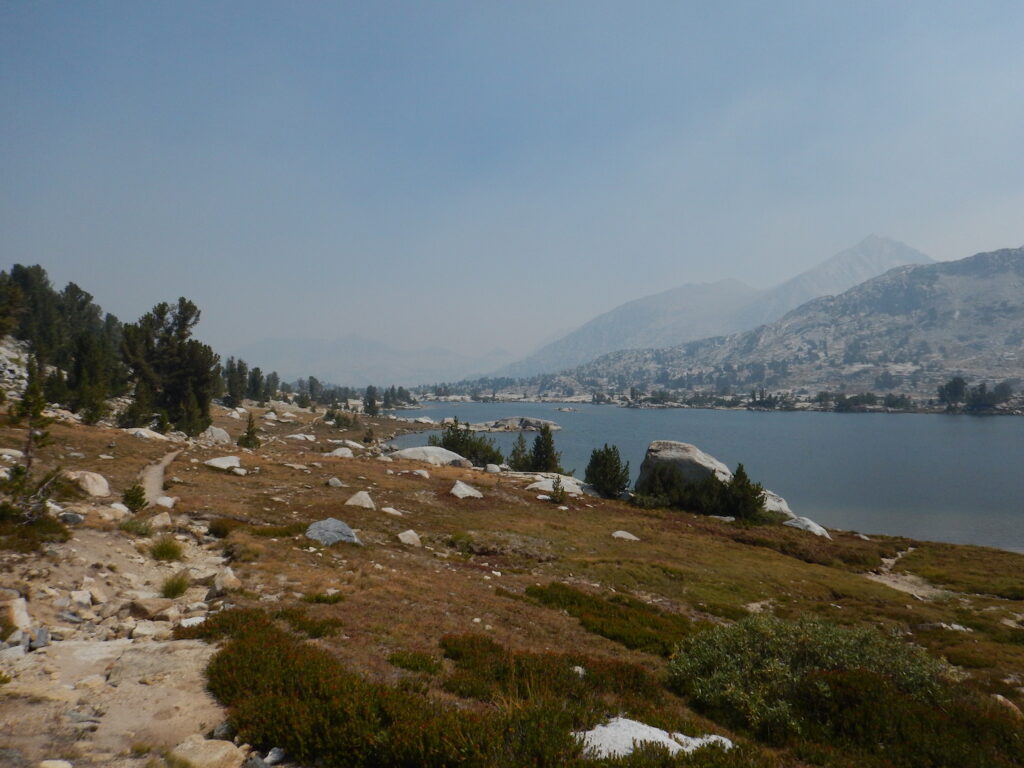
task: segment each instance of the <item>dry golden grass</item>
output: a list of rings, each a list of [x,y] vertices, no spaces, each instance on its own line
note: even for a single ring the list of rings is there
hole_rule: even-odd
[[[372,680],[396,681],[406,673],[386,661],[396,650],[437,654],[441,636],[476,631],[518,651],[574,652],[636,662],[657,673],[665,667],[662,658],[632,650],[583,629],[575,618],[527,599],[513,599],[495,590],[522,596],[528,586],[561,581],[597,595],[627,594],[657,607],[699,621],[726,622],[757,609],[785,617],[816,615],[849,624],[869,624],[910,634],[922,645],[963,665],[981,686],[1023,703],[1024,644],[1014,626],[1020,605],[1013,600],[969,595],[925,602],[865,578],[862,573],[909,544],[906,540],[879,536],[868,542],[838,532],[833,543],[782,527],[740,527],[684,513],[640,509],[622,502],[586,497],[567,501],[568,511],[538,500],[522,480],[470,470],[367,458],[346,459],[322,456],[330,438],[360,440],[369,423],[381,438],[406,427],[385,419],[365,420],[346,432],[323,425],[315,416],[301,413],[302,424],[264,426],[263,446],[252,452],[232,446],[190,447],[167,468],[168,494],[179,498],[174,511],[196,520],[230,519],[242,523],[221,540],[245,586],[237,602],[257,605],[261,596],[275,595],[274,609],[300,606],[313,618],[342,620],[340,632],[316,641]],[[133,438],[120,430],[53,424],[54,443],[43,450],[42,464],[97,471],[110,479],[115,501],[143,468],[176,446]],[[1001,552],[979,571],[980,548],[927,546],[899,567],[956,587],[998,577],[1015,584],[1024,558]],[[324,517],[338,517],[355,529],[366,546],[320,547],[297,531]],[[237,454],[250,474],[241,477],[204,467],[203,460]],[[447,492],[457,479],[481,489],[485,498],[457,500]],[[346,498],[365,489],[378,505],[376,511],[343,505]],[[307,604],[301,597],[336,589],[345,599],[337,604]],[[215,423],[237,437],[245,425],[217,409]],[[412,548],[398,542],[397,533],[411,528],[419,534],[425,547]],[[18,447],[23,435],[16,428],[0,428],[0,445]],[[611,532],[625,528],[641,539],[636,542],[613,539]],[[316,444],[285,438],[298,430],[316,435]],[[972,627],[970,634],[934,627],[942,622]],[[261,526],[278,526],[278,536],[256,535]],[[325,481],[336,476],[348,487],[330,488]],[[388,505],[404,512],[395,518],[380,510]],[[86,459],[66,459],[70,449],[86,454]],[[427,468],[429,480],[407,473]],[[101,452],[117,456],[114,462],[96,458]],[[444,699],[452,696],[435,687],[430,692]]]

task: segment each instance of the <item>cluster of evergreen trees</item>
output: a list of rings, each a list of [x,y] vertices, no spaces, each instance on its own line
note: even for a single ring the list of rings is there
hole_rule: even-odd
[[[281,385],[280,379],[276,371],[266,375],[259,367],[250,368],[244,360],[229,357],[223,368],[223,403],[229,407],[237,407],[245,399],[254,400],[262,404],[275,397]]]
[[[41,379],[44,397],[49,401],[63,403],[92,423],[104,415],[106,398],[125,393],[130,387],[130,375],[122,360],[123,327],[116,317],[105,313],[92,301],[92,296],[72,282],[59,292],[52,287],[44,268],[37,266],[14,265],[10,273],[0,272],[0,331],[29,342]]]
[[[524,435],[520,433],[507,461],[511,469],[515,471],[554,472],[566,474],[560,464],[561,454],[555,448],[553,433],[549,426],[545,424],[540,429],[533,442],[532,446],[528,451]]]
[[[939,402],[946,404],[948,408],[956,408],[963,403],[969,410],[982,410],[989,409],[1006,402],[1010,399],[1013,393],[1012,385],[1007,381],[1002,382],[989,389],[988,384],[984,382],[969,388],[964,378],[957,376],[940,386],[937,391]]]
[[[665,506],[706,515],[732,516],[740,520],[756,522],[766,519],[764,508],[765,494],[762,486],[751,481],[741,462],[731,480],[725,483],[712,474],[699,483],[686,481],[677,467],[665,463],[657,465],[637,483],[636,491],[639,496],[658,506]]]
[[[155,421],[161,429],[175,428],[194,436],[210,425],[209,402],[223,391],[219,358],[210,347],[191,337],[201,313],[194,303],[183,297],[176,304],[160,303],[134,323],[124,324],[111,314],[103,312],[90,295],[72,282],[57,292],[43,267],[15,265],[9,273],[0,271],[0,330],[29,343],[32,358],[29,362],[30,388],[39,384],[44,401],[65,405],[91,424],[106,414],[108,399],[132,393],[135,402],[117,417],[121,426],[147,426]]]

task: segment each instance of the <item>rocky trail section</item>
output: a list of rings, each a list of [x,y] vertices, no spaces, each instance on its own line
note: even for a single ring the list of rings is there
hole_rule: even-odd
[[[216,647],[197,641],[170,640],[174,625],[199,621],[224,605],[217,586],[235,578],[201,525],[182,520],[174,537],[187,554],[184,563],[159,563],[147,555],[143,545],[108,531],[78,528],[67,543],[50,546],[44,557],[6,553],[0,555],[5,571],[0,603],[8,615],[18,615],[24,625],[0,652],[0,670],[11,679],[3,688],[0,729],[4,736],[5,759],[12,765],[36,765],[39,760],[74,755],[73,765],[138,766],[130,756],[133,749],[169,750],[193,735],[207,732],[223,721],[224,712],[206,692],[203,671]],[[176,600],[160,597],[161,583],[177,573],[185,573],[192,585]]]
[[[179,456],[182,450],[176,450],[167,454],[157,462],[146,466],[140,474],[140,481],[145,491],[147,503],[153,504],[164,495],[163,491],[166,468]]]

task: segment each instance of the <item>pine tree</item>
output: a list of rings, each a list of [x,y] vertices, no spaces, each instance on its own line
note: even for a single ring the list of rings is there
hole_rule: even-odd
[[[602,449],[594,449],[587,467],[585,477],[586,482],[594,487],[600,495],[606,498],[615,498],[621,495],[629,485],[629,466],[628,461],[623,467],[617,446],[610,446],[606,443]]]
[[[123,326],[122,355],[136,385],[136,396],[151,397],[154,405],[173,425],[191,435],[197,434],[210,425],[209,406],[214,392],[219,359],[209,346],[191,338],[192,330],[199,320],[200,312],[194,303],[182,297],[174,307],[164,302],[157,305],[136,323]]]
[[[246,430],[236,441],[240,447],[252,449],[254,450],[260,447],[261,442],[257,434],[257,429],[255,420],[253,414],[249,412],[247,423]]]
[[[532,457],[528,450],[524,434],[520,432],[508,458],[508,463],[511,469],[515,471],[530,471],[532,467]]]
[[[545,424],[541,428],[534,441],[531,453],[531,471],[542,472],[555,472],[563,474],[564,472],[560,464],[561,454],[555,450],[553,434],[549,426]]]
[[[46,429],[51,420],[43,415],[46,404],[41,381],[42,373],[38,359],[33,357],[28,362],[27,370],[28,376],[25,389],[20,402],[10,415],[16,423],[26,421],[27,431],[23,460],[24,476],[26,480],[31,474],[37,449],[50,443],[49,433]]]
[[[363,400],[365,413],[370,416],[375,416],[379,415],[379,407],[377,403],[377,388],[371,385],[366,388]]]
[[[147,507],[147,501],[145,491],[142,485],[138,483],[134,483],[125,490],[122,495],[122,502],[131,512],[136,513]]]

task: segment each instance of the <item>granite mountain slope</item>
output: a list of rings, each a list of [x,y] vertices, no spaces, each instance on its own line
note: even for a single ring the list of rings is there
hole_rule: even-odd
[[[661,386],[700,389],[746,388],[750,387],[827,389],[844,387],[849,390],[876,388],[880,376],[890,387],[929,393],[951,374],[961,374],[971,380],[1000,380],[1024,377],[1024,247],[979,254],[958,261],[899,267],[840,294],[812,300],[774,322],[747,332],[710,338],[666,348],[622,351],[604,356],[571,372],[582,384],[613,380],[616,385]]]
[[[600,355],[618,350],[670,346],[688,341],[747,330],[774,320],[811,299],[839,293],[897,266],[932,262],[929,257],[897,241],[872,235],[851,248],[837,254],[821,264],[771,289],[756,290],[737,280],[725,280],[709,284],[688,284],[628,302],[595,318],[571,333],[546,345],[530,356],[499,370],[500,375],[525,376],[562,370],[590,361]]]

